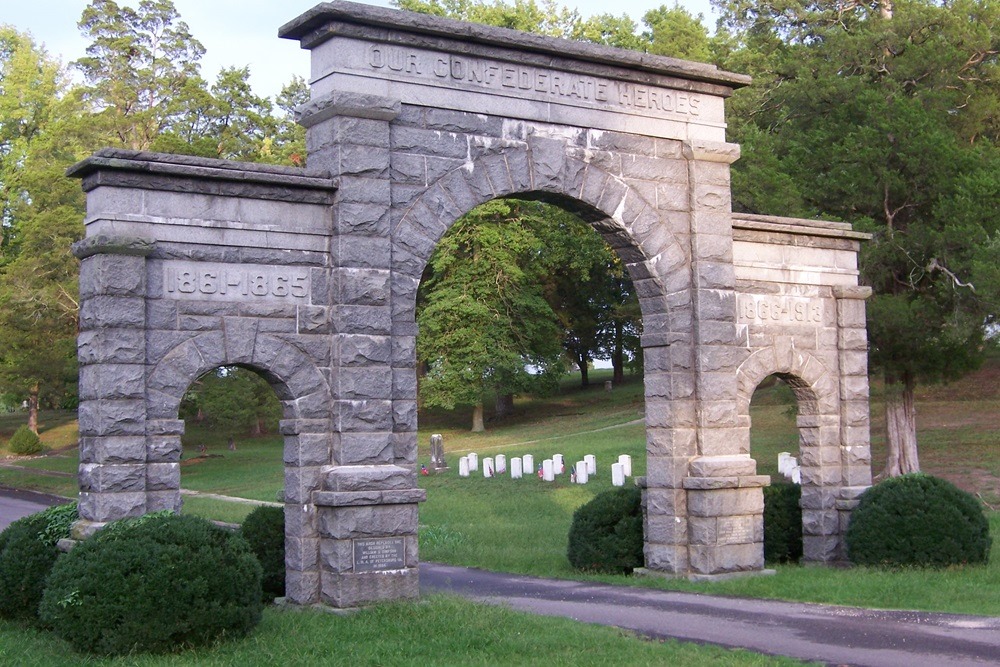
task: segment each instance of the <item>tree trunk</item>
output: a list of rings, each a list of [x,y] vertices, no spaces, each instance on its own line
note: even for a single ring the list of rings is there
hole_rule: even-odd
[[[39,400],[39,384],[36,382],[29,391],[28,402],[28,427],[34,434],[38,435],[38,422]]]
[[[495,403],[496,417],[499,419],[505,418],[513,414],[514,396],[510,393],[505,394],[497,394]]]
[[[886,467],[878,479],[884,479],[919,471],[918,453],[916,434],[916,417],[914,399],[915,380],[907,374],[901,382],[886,382],[886,434],[887,456]]]
[[[474,406],[471,432],[484,432],[485,430],[483,415],[484,411],[483,403],[481,402]]]
[[[619,385],[623,383],[624,379],[624,344],[623,325],[616,321],[614,325],[615,329],[615,334],[614,345],[611,359],[613,367],[613,385]]]
[[[581,374],[581,388],[585,389],[589,387],[589,360],[583,355],[576,355],[576,362]]]
[[[263,420],[260,418],[256,418],[258,419],[254,419],[251,435],[255,437],[259,437],[263,435],[263,429],[262,424]]]

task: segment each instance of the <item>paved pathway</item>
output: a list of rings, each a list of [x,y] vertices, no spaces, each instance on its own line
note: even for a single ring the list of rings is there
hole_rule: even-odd
[[[69,500],[50,495],[12,489],[0,486],[0,530],[4,529],[15,520],[42,510],[50,506],[69,502]]]
[[[447,591],[485,602],[506,605],[523,611],[630,629],[646,636],[715,644],[836,665],[883,667],[940,667],[1000,665],[1000,618],[964,616],[918,612],[881,611],[810,604],[723,597],[563,580],[553,580],[496,573],[424,562],[420,565],[421,588],[425,591]]]

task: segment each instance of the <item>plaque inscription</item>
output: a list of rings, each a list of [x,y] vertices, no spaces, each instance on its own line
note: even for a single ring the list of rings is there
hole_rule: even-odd
[[[163,263],[164,295],[174,298],[205,300],[289,300],[295,302],[306,302],[309,296],[310,284],[309,269],[299,267],[170,261]]]
[[[738,309],[738,321],[742,323],[757,324],[774,324],[815,325],[823,322],[823,299],[802,297],[759,295],[751,295],[745,294],[739,296]]]
[[[365,572],[404,569],[405,565],[405,547],[404,538],[400,537],[390,538],[358,539],[353,540],[353,563],[355,572]]]

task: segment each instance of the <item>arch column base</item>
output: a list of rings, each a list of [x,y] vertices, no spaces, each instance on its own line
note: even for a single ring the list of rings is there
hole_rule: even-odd
[[[417,533],[417,508],[426,498],[426,491],[416,487],[416,476],[410,468],[393,465],[335,466],[326,475],[322,490],[312,494],[319,540],[319,602],[339,609],[359,607],[391,600],[419,598],[419,579]]]
[[[632,572],[635,576],[658,577],[672,579],[685,579],[692,582],[718,582],[751,577],[764,576],[771,576],[776,574],[776,570],[764,568],[760,570],[733,572],[717,574],[677,573],[673,573],[645,568],[637,568]]]

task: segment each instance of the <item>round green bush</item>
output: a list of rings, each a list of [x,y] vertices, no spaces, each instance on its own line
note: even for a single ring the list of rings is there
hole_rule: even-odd
[[[125,520],[114,530],[102,530],[56,562],[39,608],[40,617],[77,650],[106,655],[173,651],[209,643],[221,637],[244,637],[260,620],[262,610],[261,591],[261,567],[242,537],[198,517],[171,515],[137,521]]]
[[[285,595],[285,556],[284,509],[280,507],[266,506],[259,506],[246,517],[241,527],[241,533],[258,559],[263,569],[263,579],[262,584],[265,603]]]
[[[12,454],[24,456],[36,454],[42,451],[43,447],[40,439],[38,435],[29,429],[27,425],[21,425],[14,433],[8,442],[8,448]]]
[[[773,563],[797,562],[803,556],[802,513],[800,505],[801,487],[796,484],[776,484],[764,488],[764,511],[763,516],[764,538],[764,557],[766,562]]]
[[[643,565],[643,517],[641,505],[641,491],[636,488],[622,488],[600,493],[574,512],[569,535],[567,555],[569,561],[574,568],[595,572],[616,573],[631,573],[634,569]]]
[[[987,563],[991,543],[988,522],[977,499],[943,479],[917,473],[889,479],[867,490],[854,510],[845,536],[849,559],[857,565],[888,566],[920,566],[941,567],[958,564]]]
[[[76,502],[53,507],[14,522],[0,534],[0,617],[11,619],[35,620],[47,579],[60,553],[56,545],[59,540],[69,537],[70,526],[77,517]]]

